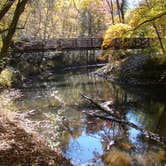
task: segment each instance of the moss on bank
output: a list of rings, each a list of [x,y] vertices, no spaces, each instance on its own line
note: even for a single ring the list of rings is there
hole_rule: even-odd
[[[12,87],[17,85],[18,86],[20,85],[22,81],[22,77],[19,71],[18,71],[11,67],[7,67],[1,71],[0,76],[0,85],[3,87]]]

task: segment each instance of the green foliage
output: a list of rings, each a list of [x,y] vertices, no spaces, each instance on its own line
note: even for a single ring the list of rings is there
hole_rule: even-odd
[[[129,23],[133,28],[134,29],[138,29],[134,32],[136,33],[140,33],[141,32],[144,36],[158,38],[158,40],[156,40],[161,42],[155,43],[155,44],[154,48],[158,51],[160,51],[162,49],[163,54],[164,53],[164,49],[166,49],[165,41],[166,31],[165,29],[166,25],[165,18],[166,20],[166,15],[162,15],[163,16],[153,20],[153,18],[166,12],[166,1],[162,0],[157,0],[157,2],[153,0],[146,0],[148,1],[143,1],[139,6],[139,7],[134,10],[130,21]],[[147,20],[151,20],[152,21],[147,21]],[[145,21],[145,24],[141,24],[144,23]]]
[[[11,68],[7,68],[3,70],[0,75],[0,83],[1,85],[11,87],[14,75],[13,70]]]
[[[0,85],[4,87],[11,87],[17,83],[21,82],[21,77],[18,71],[16,71],[12,68],[9,67],[5,68],[5,69],[1,71],[0,76]]]

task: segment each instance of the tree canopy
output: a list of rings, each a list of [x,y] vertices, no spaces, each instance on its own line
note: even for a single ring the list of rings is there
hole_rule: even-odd
[[[0,9],[0,39],[1,57],[6,56],[7,52],[10,48],[11,40],[19,40],[23,39],[28,40],[45,40],[53,38],[61,38],[84,37],[103,37],[108,39],[110,33],[110,38],[117,37],[121,37],[124,33],[124,29],[132,31],[134,36],[151,37],[158,38],[159,44],[156,48],[165,52],[165,44],[166,32],[165,28],[166,8],[166,2],[163,0],[145,0],[141,1],[137,6],[129,7],[129,1],[125,0],[67,0],[43,0],[39,1],[35,0],[34,1],[28,0],[1,0]],[[107,43],[108,45],[109,40],[105,40],[103,44]]]

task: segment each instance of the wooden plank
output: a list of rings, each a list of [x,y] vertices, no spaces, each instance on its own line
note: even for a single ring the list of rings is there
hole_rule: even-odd
[[[89,38],[78,38],[77,41],[77,48],[83,49],[84,48],[91,48],[91,39]]]
[[[46,40],[45,49],[52,50],[57,48],[58,46],[57,40],[48,40],[47,42]]]

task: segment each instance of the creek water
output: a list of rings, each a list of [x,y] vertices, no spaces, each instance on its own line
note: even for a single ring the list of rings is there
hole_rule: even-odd
[[[117,105],[116,110],[124,113],[125,119],[141,127],[159,134],[162,136],[166,136],[166,97],[164,89],[160,89],[140,87],[121,87],[91,75],[89,70],[82,70],[80,71],[70,71],[58,74],[52,73],[46,78],[42,79],[37,78],[33,83],[26,85],[26,88],[21,89],[23,96],[18,100],[13,103],[18,111],[31,111],[32,114],[27,119],[35,124],[34,130],[38,132],[41,137],[46,140],[49,146],[60,149],[66,158],[71,159],[72,164],[76,166],[83,165],[94,165],[98,166],[107,165],[113,161],[100,157],[104,154],[109,154],[114,156],[120,153],[128,156],[134,165],[136,161],[143,165],[165,165],[165,155],[161,156],[165,152],[163,148],[155,142],[151,142],[142,137],[140,132],[132,128],[126,127],[116,123],[95,118],[88,117],[84,112],[97,109],[91,106],[80,97],[80,94],[85,94],[101,101],[111,101]],[[112,155],[111,151],[115,151]]]

